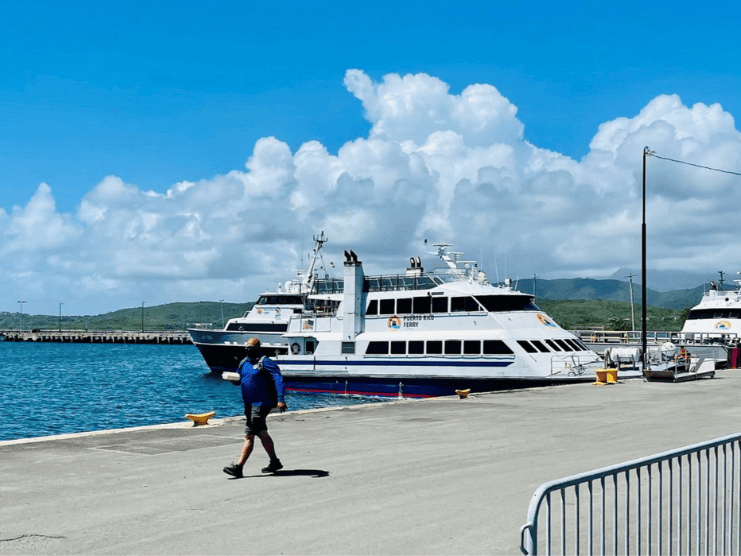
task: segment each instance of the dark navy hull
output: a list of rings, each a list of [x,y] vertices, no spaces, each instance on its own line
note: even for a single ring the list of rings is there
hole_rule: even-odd
[[[246,349],[244,345],[204,344],[196,344],[204,360],[211,371],[216,373],[231,372],[236,372],[239,364],[246,356]],[[266,356],[274,357],[280,354],[275,350],[263,350]]]
[[[472,393],[518,389],[529,387],[558,384],[552,380],[535,379],[529,380],[497,379],[421,378],[399,377],[355,377],[341,378],[288,376],[284,375],[284,381],[288,390],[297,392],[345,394],[393,397],[422,398],[455,395],[457,390],[470,390]],[[594,381],[593,376],[587,380]]]

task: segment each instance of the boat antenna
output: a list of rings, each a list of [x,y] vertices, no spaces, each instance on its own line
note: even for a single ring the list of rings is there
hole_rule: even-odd
[[[723,291],[724,277],[724,272],[722,271],[718,271],[720,275],[719,284],[719,291]]]
[[[495,265],[495,271],[497,279],[497,283],[501,282],[500,281],[499,279],[498,268],[497,258],[496,255],[494,259]]]

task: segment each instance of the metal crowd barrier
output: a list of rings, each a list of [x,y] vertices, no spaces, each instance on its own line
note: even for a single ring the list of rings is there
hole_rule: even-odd
[[[520,549],[525,555],[548,554],[572,554],[740,554],[741,545],[741,433],[545,483],[536,490],[530,503],[526,523],[520,529]]]

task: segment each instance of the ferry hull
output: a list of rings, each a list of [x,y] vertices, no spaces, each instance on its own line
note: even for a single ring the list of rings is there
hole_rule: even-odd
[[[525,379],[422,377],[397,376],[379,377],[356,376],[346,377],[287,376],[283,374],[287,390],[304,393],[322,393],[414,398],[422,398],[455,395],[457,390],[469,390],[473,393],[480,392],[498,391],[583,381],[594,382],[594,376],[585,376],[559,380],[539,378]]]
[[[196,345],[209,368],[212,373],[236,372],[240,363],[246,356],[246,346],[243,344],[239,345],[235,344],[202,344],[196,343]],[[263,353],[270,357],[275,357],[288,350],[286,346],[281,348],[263,348]]]

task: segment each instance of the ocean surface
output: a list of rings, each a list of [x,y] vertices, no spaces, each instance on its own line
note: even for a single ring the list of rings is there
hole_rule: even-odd
[[[77,344],[0,342],[0,441],[99,430],[103,430],[186,421],[184,414],[216,411],[215,418],[244,415],[240,389],[210,371],[194,345]],[[285,400],[290,410],[294,410],[379,402],[383,398],[322,394],[310,395],[288,393]]]

